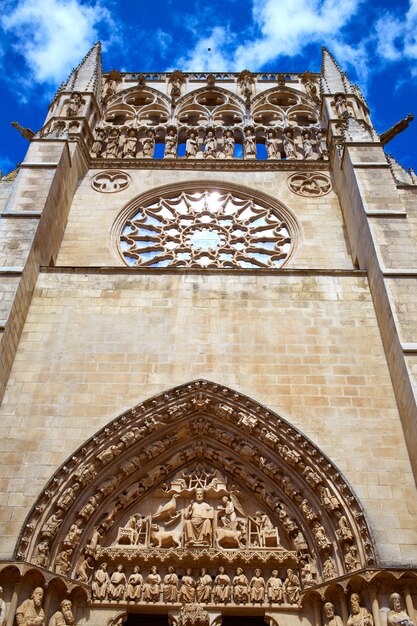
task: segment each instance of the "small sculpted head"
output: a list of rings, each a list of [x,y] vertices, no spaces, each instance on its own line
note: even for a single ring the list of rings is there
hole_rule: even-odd
[[[326,602],[324,606],[324,608],[326,616],[329,620],[333,619],[335,613],[334,609],[334,605],[330,602]]]
[[[40,587],[38,587],[34,589],[34,590],[31,597],[32,597],[34,604],[36,607],[40,607],[43,599],[44,593],[43,589]]]
[[[396,612],[400,612],[402,609],[402,604],[400,595],[397,593],[392,593],[389,598],[389,602],[390,606],[391,609]]]

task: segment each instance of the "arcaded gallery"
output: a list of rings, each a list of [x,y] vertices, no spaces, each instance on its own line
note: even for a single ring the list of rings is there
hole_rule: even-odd
[[[53,97],[40,131],[24,130],[29,149],[21,166],[0,180],[1,404],[0,626],[388,626],[414,626],[417,615],[417,177],[386,154],[386,144],[409,124],[403,119],[381,135],[375,131],[365,97],[325,48],[320,72],[280,73],[154,73],[104,71],[97,43]]]

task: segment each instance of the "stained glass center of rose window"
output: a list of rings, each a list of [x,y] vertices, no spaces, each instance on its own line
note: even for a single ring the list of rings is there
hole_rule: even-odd
[[[235,194],[212,191],[183,192],[174,197],[162,197],[139,208],[123,226],[120,242],[120,250],[126,264],[136,267],[254,268],[279,268],[285,263],[292,245],[289,229],[276,210],[259,204],[254,199],[241,197]]]

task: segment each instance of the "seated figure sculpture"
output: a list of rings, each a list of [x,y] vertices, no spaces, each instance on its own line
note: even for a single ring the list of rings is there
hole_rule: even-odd
[[[195,491],[195,499],[188,507],[185,512],[184,533],[184,543],[186,546],[191,545],[211,545],[213,532],[212,524],[214,516],[214,508],[204,501],[204,490],[198,487]]]
[[[30,597],[26,600],[17,608],[15,617],[17,626],[44,626],[45,622],[45,615],[42,607],[42,603],[44,595],[44,590],[40,587],[35,588]]]

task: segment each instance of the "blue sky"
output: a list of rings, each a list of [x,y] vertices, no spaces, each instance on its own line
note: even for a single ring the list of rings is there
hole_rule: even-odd
[[[354,82],[358,82],[368,101],[375,129],[381,133],[409,113],[415,113],[416,119],[409,128],[388,145],[387,149],[404,167],[417,169],[417,0],[378,1],[354,0],[205,0],[128,0],[117,2],[113,0],[1,0],[0,25],[2,33],[0,46],[2,109],[0,124],[2,141],[0,147],[0,168],[5,174],[23,159],[28,144],[10,124],[13,119],[35,131],[43,124],[48,103],[58,86],[97,40],[103,41],[103,70],[119,69],[126,71],[161,71],[179,68],[186,71],[239,71],[245,68],[255,71],[273,70],[283,72],[320,71],[321,45],[327,46]]]

